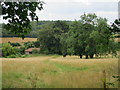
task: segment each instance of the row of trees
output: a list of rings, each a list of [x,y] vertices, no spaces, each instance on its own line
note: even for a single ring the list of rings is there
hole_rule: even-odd
[[[56,21],[55,23],[51,24],[46,24],[40,29],[38,37],[38,40],[40,44],[41,52],[47,54],[59,54],[64,56],[69,55],[79,55],[81,59],[83,55],[85,55],[87,59],[90,55],[90,58],[93,58],[95,54],[96,55],[111,54],[116,55],[117,53],[118,47],[119,47],[117,42],[114,42],[114,40],[112,37],[114,33],[113,31],[115,31],[112,27],[107,24],[107,19],[99,17],[98,17],[94,14],[83,14],[85,15],[81,15],[80,20],[76,21],[73,22],[69,24],[63,21]]]
[[[43,27],[45,23],[46,24],[50,23],[50,24],[55,22],[56,21],[51,21],[47,20],[49,21],[41,21],[35,22],[37,21],[31,21],[30,26],[31,24],[31,30],[29,31],[28,32],[25,36],[26,37],[37,38],[39,30],[40,28],[41,30],[42,25]],[[1,24],[0,24],[2,28],[2,31],[0,33],[0,37],[17,37],[20,35],[16,34],[13,33],[7,29],[3,28],[7,25],[3,23]],[[64,21],[67,23],[72,23],[72,21]]]

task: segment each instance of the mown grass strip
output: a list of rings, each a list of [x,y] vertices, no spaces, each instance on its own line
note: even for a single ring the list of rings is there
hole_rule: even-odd
[[[66,65],[59,64],[59,63],[51,61],[53,62],[50,61],[50,60],[46,60],[42,62],[50,64],[52,64],[56,66],[58,68],[59,68],[64,72],[65,71],[69,72],[74,71],[76,71],[81,70],[79,71],[83,70],[86,70],[92,68],[90,67],[74,67]]]

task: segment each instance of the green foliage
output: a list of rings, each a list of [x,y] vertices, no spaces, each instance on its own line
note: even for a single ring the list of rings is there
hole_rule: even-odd
[[[39,51],[35,49],[31,51],[33,52],[31,53],[35,54],[39,53]]]
[[[37,41],[27,41],[29,42],[25,42],[24,45],[26,49],[34,47],[39,48],[40,47],[40,43]]]
[[[111,39],[112,32],[111,32],[109,28],[111,27],[107,24],[107,20],[104,18],[98,17],[94,14],[87,14],[82,15],[79,21],[74,21],[70,28],[70,31],[68,33],[68,41],[67,39],[68,45],[68,50],[69,54],[78,55],[82,58],[82,55],[86,55],[86,57],[87,59],[89,54],[90,58],[94,58],[92,57],[96,54],[97,55],[102,55],[107,53],[108,54],[116,54],[117,48],[118,48],[116,43],[112,40]]]
[[[2,45],[2,51],[3,57],[9,56],[12,55],[16,55],[18,53],[18,49],[17,49],[13,47],[8,43],[6,43]]]
[[[22,55],[19,57],[24,58],[28,56],[29,55],[24,54],[26,55]]]
[[[33,43],[36,48],[39,48],[40,47],[40,43],[38,41],[34,41]]]
[[[42,51],[47,54],[53,54],[54,52],[54,54],[60,51],[58,50],[60,49],[56,49],[59,48],[59,39],[56,37],[55,36],[54,31],[52,27],[53,26],[48,26],[44,28],[39,32],[38,41],[39,41],[41,45],[40,44],[41,51],[42,53]]]
[[[111,54],[115,56],[117,55],[117,51],[120,50],[119,47],[119,43],[114,42],[113,37],[112,39],[113,33],[113,31],[109,28],[111,28],[107,23],[107,19],[99,17],[98,17],[94,14],[83,14],[82,16],[81,14],[80,20],[76,21],[47,21],[31,22],[32,28],[33,32],[32,30],[31,36],[38,36],[38,41],[34,42],[28,42],[24,43],[25,49],[33,47],[41,48],[40,53],[45,54],[57,54],[65,56],[68,55],[76,55],[80,56],[81,59],[83,55],[85,55],[87,59],[89,55],[90,58],[93,58],[94,55],[99,56],[107,54]],[[24,50],[20,50],[21,54],[23,54]]]
[[[14,34],[16,34],[21,37],[24,38],[27,33],[31,30],[30,19],[33,20],[37,20],[38,22],[38,17],[35,12],[37,9],[40,10],[42,10],[43,9],[42,4],[43,6],[43,2],[41,1],[36,0],[36,2],[3,2],[1,3],[2,9],[3,10],[2,14],[3,16],[4,14],[3,19],[8,20],[8,24],[4,26],[6,27],[3,28],[5,28]],[[30,18],[27,17],[29,16]]]
[[[7,58],[16,58],[18,56],[14,55],[9,55],[11,56],[7,56]]]
[[[68,32],[69,28],[69,27],[66,23],[66,22],[58,20],[59,21],[54,22],[53,28],[59,28],[61,30],[57,33],[64,33]]]
[[[25,46],[24,48],[23,46],[19,48],[19,52],[21,55],[25,54]]]
[[[10,43],[10,45],[14,47],[17,46],[21,46],[20,43]]]
[[[48,54],[60,54],[60,56],[63,52],[60,50],[64,50],[60,48],[64,48],[62,47],[66,48],[63,46],[62,45],[64,44],[61,44],[62,40],[62,35],[64,38],[65,35],[63,34],[67,33],[68,29],[69,31],[68,27],[70,27],[63,21],[56,21],[55,23],[51,24],[45,24],[41,29],[38,36],[38,40],[40,43],[41,53]]]
[[[26,49],[30,48],[35,47],[33,43],[34,42],[27,41],[29,42],[25,42],[24,45]]]
[[[118,45],[119,45],[118,43],[114,42],[111,37],[113,34],[111,30],[109,25],[107,23],[107,19],[99,17],[98,17],[94,14],[83,14],[85,15],[81,15],[80,20],[69,23],[69,26],[66,22],[62,21],[57,21],[53,23],[49,23],[42,25],[42,26],[39,33],[38,37],[38,41],[41,45],[40,44],[41,51],[39,52],[46,54],[59,54],[64,56],[69,55],[79,55],[81,59],[83,55],[85,55],[87,59],[89,55],[91,59],[92,57],[93,59],[94,55],[100,56],[106,54],[111,54],[115,56],[116,56],[117,53],[116,53],[119,49]]]

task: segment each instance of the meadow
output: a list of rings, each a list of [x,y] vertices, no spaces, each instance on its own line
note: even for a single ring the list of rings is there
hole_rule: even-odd
[[[22,58],[2,58],[2,87],[5,88],[103,88],[103,83],[105,78],[104,75],[103,71],[105,70],[106,74],[106,82],[113,82],[116,80],[111,76],[116,75],[117,75],[118,67],[118,59],[116,58],[109,58],[89,59],[81,59],[77,56],[68,56],[64,58],[61,56],[56,55],[52,55],[46,56],[42,55],[41,56]],[[117,82],[116,82],[114,87],[117,87]],[[110,86],[108,87],[112,87],[114,86]]]
[[[21,38],[15,37],[11,38],[8,37],[4,38],[0,38],[0,43],[8,43],[10,41],[12,43],[17,43],[15,42],[21,43],[31,41],[36,41],[38,39],[36,38],[24,38],[24,40]]]

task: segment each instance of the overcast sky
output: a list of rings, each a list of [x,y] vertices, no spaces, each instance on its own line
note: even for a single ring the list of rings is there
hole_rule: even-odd
[[[85,13],[96,13],[98,17],[99,16],[105,18],[106,18],[110,21],[108,22],[113,22],[114,20],[118,18],[118,1],[120,0],[43,0],[46,4],[43,5],[44,10],[40,11],[38,11],[36,12],[39,17],[39,20],[73,20],[77,19],[78,20],[81,15]]]
[[[44,0],[45,4],[46,3],[43,7],[44,7],[44,10],[40,11],[41,12],[37,11],[37,15],[39,16],[40,20],[73,20],[77,19],[78,20],[81,15],[85,13],[96,13],[98,16],[106,18],[110,21],[108,22],[113,22],[117,17],[118,19],[118,1],[120,0]]]

